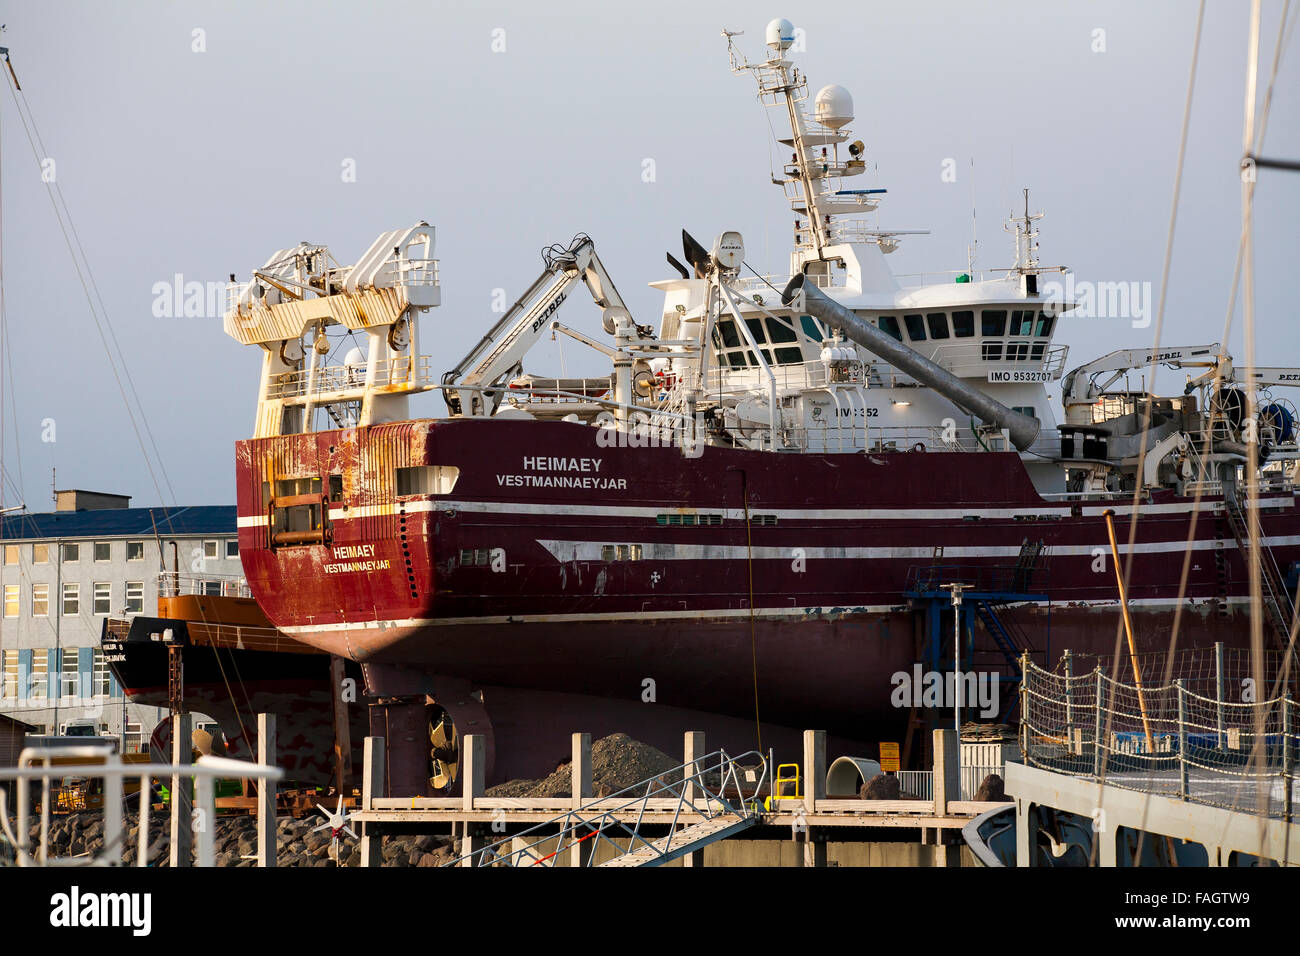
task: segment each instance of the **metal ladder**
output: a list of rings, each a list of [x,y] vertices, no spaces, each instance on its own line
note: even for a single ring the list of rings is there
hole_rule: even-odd
[[[663,865],[751,827],[762,820],[757,800],[767,779],[768,761],[755,750],[733,757],[719,750],[619,791],[610,797],[588,799],[579,807],[443,865],[516,867],[551,866],[562,853],[588,841],[594,841],[583,857],[585,866],[594,866],[595,847],[603,841],[617,849],[617,856],[597,865],[607,867],[650,867]],[[664,813],[672,813],[668,835],[648,840],[644,834],[647,828],[662,827]],[[704,820],[679,828],[683,814],[700,815]],[[614,841],[627,840],[627,848]],[[657,818],[647,822],[647,814]]]
[[[1260,528],[1261,597],[1277,646],[1284,652],[1288,644],[1290,632],[1290,614],[1293,610],[1292,603],[1286,591],[1285,581],[1271,549],[1265,542]],[[1243,560],[1249,569],[1250,536],[1247,518],[1235,496],[1224,493],[1224,514]]]

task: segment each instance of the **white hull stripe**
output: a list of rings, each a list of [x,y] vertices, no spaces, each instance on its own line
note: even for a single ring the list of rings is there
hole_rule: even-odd
[[[411,514],[439,511],[552,516],[653,518],[677,510],[668,504],[657,507],[599,505],[567,503],[484,502],[441,499],[434,501],[410,501],[400,506],[392,504],[330,509],[329,518],[336,522],[406,513]],[[987,519],[1008,519],[1032,515],[1050,515],[1053,520],[1068,516],[1071,503],[1045,502],[1039,505],[1011,508],[954,507],[950,508],[810,509],[769,509],[755,504],[750,513],[774,514],[781,520],[950,520],[972,515]],[[1118,517],[1133,514],[1132,504],[1110,504],[1093,502],[1080,507],[1083,517],[1099,517],[1109,506]],[[1192,505],[1188,502],[1140,506],[1139,515],[1190,513]],[[1261,511],[1294,508],[1294,497],[1285,496],[1265,499],[1258,502]],[[727,520],[744,521],[745,510],[701,505],[695,511],[723,514]],[[267,526],[267,515],[238,517],[238,528]],[[1202,502],[1201,514],[1212,514],[1223,509],[1220,502]]]
[[[372,632],[398,628],[402,629],[472,625],[498,625],[532,623],[568,623],[614,621],[687,620],[729,618],[748,619],[751,612],[746,608],[734,609],[646,611],[568,614],[397,619],[390,620],[292,626],[280,627],[283,632],[296,635],[350,632]],[[821,617],[835,619],[845,615],[876,614],[909,611],[907,604],[883,604],[858,606],[759,608],[752,613],[758,618]],[[1217,604],[1216,599],[1202,598],[1129,600],[1130,608],[1165,608],[1177,605],[1193,606],[1197,603],[1208,606]],[[1071,608],[1083,605],[1101,612],[1118,608],[1117,600],[1089,601],[1068,601]],[[1229,605],[1250,605],[1249,597],[1228,598]],[[1033,608],[1035,605],[1012,605]]]
[[[720,545],[671,544],[644,542],[634,546],[642,548],[642,561],[719,560],[744,561],[751,555],[756,560],[793,560],[800,557],[810,560],[931,560],[934,555],[934,547],[753,547]],[[602,561],[602,549],[607,546],[604,542],[568,541],[538,539],[537,543],[544,548],[560,563]],[[1015,558],[1021,554],[1021,546],[944,546],[943,560],[961,558]],[[1049,556],[1110,556],[1110,547],[1105,542],[1094,545],[1056,545],[1049,549]],[[1138,543],[1131,551],[1136,554],[1181,553],[1189,550],[1185,538],[1171,541]],[[1235,541],[1198,540],[1192,543],[1191,551],[1209,551],[1236,547]],[[1265,544],[1274,547],[1300,546],[1300,535],[1268,537]],[[1121,556],[1130,553],[1126,545],[1120,545]]]

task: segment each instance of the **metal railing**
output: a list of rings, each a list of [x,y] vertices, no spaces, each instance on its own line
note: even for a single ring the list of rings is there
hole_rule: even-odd
[[[959,769],[959,799],[963,801],[973,801],[985,779],[992,774],[1003,776],[1005,772],[1005,765],[962,765]],[[899,780],[901,798],[914,797],[928,801],[933,800],[933,771],[898,771],[895,775]]]
[[[163,597],[173,597],[185,595],[252,598],[251,590],[245,577],[239,575],[214,573],[198,574],[165,571],[158,574],[158,594]]]
[[[594,847],[603,841],[614,848],[618,856],[644,849],[659,858],[671,858],[684,842],[672,843],[683,814],[697,815],[709,820],[732,818],[738,823],[759,816],[757,800],[767,781],[768,761],[755,750],[733,757],[720,750],[628,787],[606,798],[593,798],[587,806],[576,808],[512,837],[488,845],[443,865],[502,866],[549,866],[562,852],[590,840],[597,841],[586,855],[586,865],[594,865]],[[642,834],[645,826],[664,826],[662,822],[644,823],[651,800],[676,799],[670,808],[673,815],[667,837],[649,840]],[[614,841],[620,838],[629,841],[626,849]],[[656,805],[657,816],[669,811]],[[636,816],[630,824],[623,818]]]
[[[1296,793],[1295,758],[1300,749],[1300,713],[1289,692],[1263,700],[1233,700],[1221,682],[1212,697],[1192,691],[1181,677],[1166,683],[1126,683],[1109,677],[1100,667],[1085,675],[1054,674],[1022,657],[1021,712],[1021,747],[1027,764],[1063,773],[1092,777],[1113,786],[1291,820]],[[1271,691],[1265,686],[1257,688],[1260,697]]]
[[[151,845],[149,820],[154,782],[177,777],[194,779],[197,784],[197,800],[187,822],[195,839],[198,867],[215,866],[215,780],[231,778],[276,781],[284,777],[281,768],[204,755],[191,765],[125,764],[109,744],[29,748],[21,751],[17,768],[0,768],[0,828],[5,842],[12,848],[17,866],[79,867],[120,865],[124,858],[124,781],[139,781],[136,866],[147,867],[151,856],[161,844],[161,838]],[[55,793],[52,783],[68,777],[104,780],[103,841],[99,852],[89,857],[52,857],[50,853],[50,820]],[[33,847],[30,822],[31,781],[40,781],[40,827],[38,843]],[[8,806],[10,780],[16,792],[17,825],[11,828]],[[54,759],[78,758],[86,762],[73,765],[52,764]]]
[[[364,362],[354,365],[326,366],[315,369],[314,380],[310,369],[273,375],[267,389],[267,398],[280,399],[306,396],[310,387],[312,396],[359,390],[366,385],[367,367]],[[414,389],[433,384],[429,355],[420,355],[412,368],[412,358],[408,356],[377,360],[374,387],[406,386]]]

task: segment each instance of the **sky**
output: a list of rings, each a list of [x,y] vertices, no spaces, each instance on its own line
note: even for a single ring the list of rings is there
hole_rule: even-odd
[[[1,34],[45,147],[34,156],[9,89],[0,94],[0,220],[7,346],[0,368],[3,505],[50,511],[52,484],[131,494],[135,506],[234,502],[234,443],[252,433],[260,353],[224,336],[220,315],[156,316],[156,284],[245,278],[274,251],[304,240],[328,244],[341,263],[352,263],[380,233],[425,219],[436,227],[443,300],[424,322],[421,343],[437,373],[454,366],[494,321],[493,298],[513,301],[541,271],[540,248],[588,232],[636,320],[657,325],[662,301],[646,283],[672,275],[664,260],[685,227],[705,244],[726,228],[743,232],[749,263],[765,274],[787,271],[792,214],[769,172],[784,159],[749,77],[730,74],[721,30],[743,30],[739,48],[759,59],[767,20],[783,15],[804,32],[798,62],[814,90],[838,82],[855,96],[854,135],[866,142],[869,172],[848,185],[889,189],[876,221],[884,228],[929,229],[889,257],[896,273],[965,269],[974,227],[980,269],[1011,266],[1014,247],[1001,225],[1028,186],[1039,222],[1041,263],[1069,266],[1078,281],[1160,283],[1197,8],[1194,2],[930,2],[886,4],[612,3],[279,3],[61,2],[0,3]],[[1224,325],[1241,220],[1240,173],[1249,4],[1208,2],[1161,343],[1217,343]],[[1257,351],[1259,364],[1300,366],[1300,329],[1288,281],[1296,267],[1300,174],[1260,170],[1255,205]],[[1300,52],[1293,41],[1283,51],[1262,155],[1300,158]],[[1122,319],[1063,319],[1058,332],[1073,367],[1115,349],[1151,346],[1155,331]],[[110,360],[49,198],[51,170],[61,191],[129,377]],[[574,341],[537,347],[527,370],[591,375],[603,369]],[[1263,3],[1260,97],[1269,74],[1282,2]],[[598,335],[598,310],[572,295],[559,318]],[[431,394],[412,401],[414,415],[441,415],[442,402]],[[1239,313],[1227,344],[1242,362]]]

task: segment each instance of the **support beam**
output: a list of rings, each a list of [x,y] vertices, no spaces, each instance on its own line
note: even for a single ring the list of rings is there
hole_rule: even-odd
[[[577,809],[594,796],[591,757],[592,739],[590,733],[573,733],[572,738],[571,763],[572,785],[571,808]],[[596,843],[596,838],[592,837],[578,842],[574,842],[569,849],[569,866],[581,868],[588,865]],[[585,834],[578,833],[574,835],[579,838]]]
[[[933,776],[934,815],[941,817],[946,816],[949,802],[960,801],[959,739],[955,730],[947,729],[938,729],[933,731],[933,749],[934,753]]]
[[[684,767],[684,777],[688,778],[699,772],[701,768],[696,765],[696,761],[707,753],[705,745],[705,733],[688,731],[684,733],[683,761]],[[702,868],[704,864],[704,850],[700,849],[682,856],[682,866],[688,868]],[[696,785],[692,780],[684,783],[684,802],[690,806],[699,795]]]
[[[463,737],[462,772],[462,809],[466,812],[473,812],[475,800],[483,796],[485,784],[486,747],[484,735],[473,734]],[[460,852],[466,859],[462,862],[461,866],[473,866],[476,862],[468,856],[483,847],[484,841],[480,833],[478,824],[467,821],[463,824],[462,841]]]
[[[826,867],[826,845],[824,841],[816,839],[811,821],[816,811],[818,800],[826,800],[826,732],[821,730],[805,730],[803,736],[803,789],[804,809],[808,822],[801,835],[802,865],[806,867]]]
[[[174,774],[170,782],[170,832],[169,863],[172,868],[191,866],[192,840],[192,795],[191,790],[192,778],[187,775]],[[192,764],[192,747],[191,714],[184,713],[172,716],[172,763],[177,766]]]
[[[272,780],[264,779],[256,782],[258,796],[256,805],[257,825],[257,866],[262,867],[275,867],[277,863],[276,796],[276,783]],[[257,716],[258,730],[258,762],[264,766],[276,766],[277,757],[276,718],[274,714],[260,712]]]
[[[333,654],[330,659],[330,681],[332,697],[334,775],[338,793],[346,797],[351,794],[352,766],[351,734],[348,713],[348,703],[344,701],[342,691],[345,674],[343,658]]]
[[[365,737],[363,755],[363,770],[361,808],[366,811],[373,809],[374,800],[384,794],[385,737]],[[363,823],[361,834],[361,867],[382,866],[382,837],[373,823]]]

